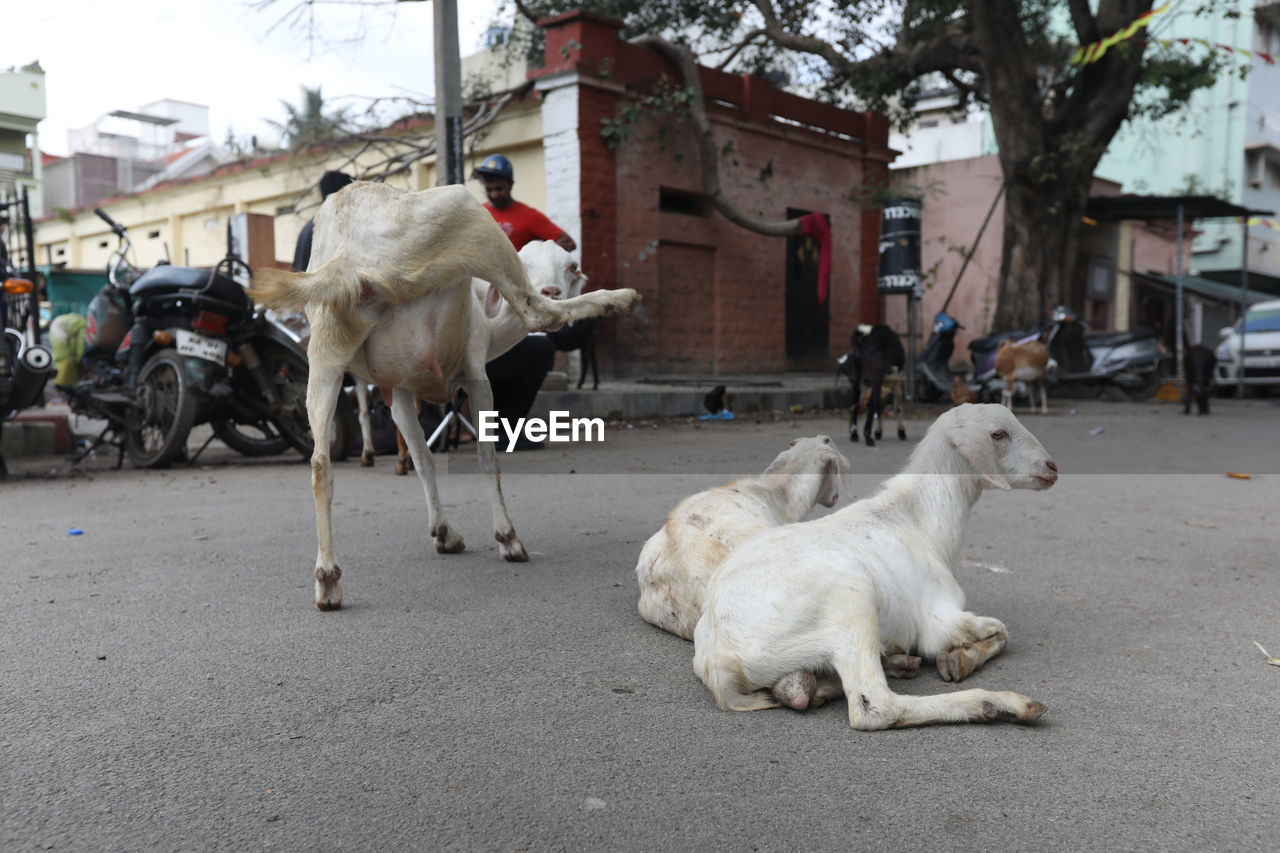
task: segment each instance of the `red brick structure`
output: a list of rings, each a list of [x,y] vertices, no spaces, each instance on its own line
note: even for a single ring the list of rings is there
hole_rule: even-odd
[[[596,287],[634,287],[645,295],[643,315],[606,321],[601,331],[601,365],[620,377],[662,373],[719,374],[829,368],[831,358],[846,350],[855,323],[876,321],[879,212],[858,206],[858,192],[884,175],[891,157],[886,117],[844,110],[778,90],[764,79],[701,68],[701,80],[721,157],[720,176],[725,193],[746,212],[772,221],[818,210],[829,215],[833,250],[830,292],[824,307],[814,298],[817,247],[809,238],[765,237],[730,223],[704,197],[692,124],[644,115],[620,146],[610,149],[600,133],[606,119],[615,121],[627,107],[664,84],[681,85],[680,71],[651,51],[619,40],[619,21],[578,10],[541,22],[546,32],[546,66],[532,73],[542,94],[549,216],[561,224],[579,226],[583,267]],[[788,296],[788,253],[792,254],[791,288]]]

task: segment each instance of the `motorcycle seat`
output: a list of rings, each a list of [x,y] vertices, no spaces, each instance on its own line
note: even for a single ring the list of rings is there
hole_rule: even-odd
[[[1132,342],[1149,339],[1154,336],[1151,331],[1144,329],[1134,329],[1124,332],[1089,333],[1084,336],[1084,340],[1087,346],[1091,348],[1101,347],[1108,348]]]
[[[192,292],[200,290],[209,283],[210,273],[208,269],[164,265],[154,267],[139,277],[130,288],[130,295],[135,299],[143,299],[181,291]],[[236,305],[248,307],[252,304],[243,288],[234,279],[218,274],[215,278],[206,295]]]
[[[994,333],[984,337],[971,340],[968,344],[969,351],[978,352],[985,352],[997,349],[1002,341],[1009,339],[1016,341],[1033,336],[1037,333],[1033,330],[1018,330],[1018,331]]]

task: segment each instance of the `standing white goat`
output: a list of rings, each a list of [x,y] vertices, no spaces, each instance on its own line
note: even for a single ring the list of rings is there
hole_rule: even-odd
[[[1057,467],[1032,434],[1004,406],[964,404],[941,415],[929,429],[902,472],[886,482],[876,495],[820,519],[762,532],[736,548],[711,579],[702,616],[695,629],[694,669],[724,709],[746,711],[777,707],[780,700],[799,709],[845,693],[851,727],[868,730],[946,722],[1005,720],[1031,724],[1046,710],[1044,706],[1016,693],[968,690],[933,696],[898,695],[889,689],[881,654],[900,656],[913,651],[935,661],[943,680],[960,681],[1005,647],[1008,635],[1003,622],[964,611],[964,596],[951,571],[959,557],[971,508],[984,488],[1048,489],[1057,480]]]
[[[557,300],[579,296],[588,280],[572,256],[554,241],[532,241],[519,250],[518,255],[531,281],[537,281],[542,295]],[[487,361],[491,361],[507,352],[523,340],[529,332],[520,316],[502,299],[494,286],[480,279],[473,279],[471,283],[474,297],[485,308],[481,315],[488,334]],[[358,382],[355,387],[362,438],[361,465],[373,466],[375,456],[373,444],[368,385]],[[401,454],[395,469],[397,474],[407,474],[410,467],[404,457],[407,447],[401,434],[397,431]]]
[[[684,498],[669,515],[665,526],[649,538],[642,550],[635,570],[640,590],[638,609],[644,620],[690,641],[701,613],[706,586],[712,574],[734,547],[758,532],[802,519],[815,505],[834,506],[849,472],[849,461],[836,448],[828,436],[794,439],[788,449],[776,457],[762,475],[745,478]]]
[[[463,386],[477,411],[492,409],[492,397],[484,371],[491,337],[471,285],[473,277],[489,281],[530,329],[539,330],[574,319],[633,308],[640,300],[634,290],[602,291],[554,302],[535,287],[505,233],[464,187],[453,186],[410,192],[379,184],[355,183],[328,198],[315,219],[312,256],[306,274],[264,269],[255,282],[255,297],[265,305],[291,311],[305,310],[311,326],[307,409],[315,444],[312,464],[317,526],[316,605],[324,611],[341,607],[340,571],[334,556],[331,518],[333,471],[329,456],[331,421],[345,370],[392,393],[392,417],[407,441],[427,499],[430,531],[440,553],[463,551],[464,541],[446,522],[436,486],[433,463],[415,413],[415,397],[441,403],[452,398],[455,386]],[[481,466],[489,474],[494,533],[505,560],[528,560],[505,509],[492,443],[479,443]]]

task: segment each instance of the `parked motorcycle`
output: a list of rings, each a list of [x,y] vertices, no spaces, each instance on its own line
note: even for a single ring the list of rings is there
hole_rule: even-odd
[[[950,393],[953,387],[953,376],[950,363],[954,350],[956,332],[965,327],[944,311],[939,311],[935,316],[930,337],[917,359],[916,397],[923,402],[935,402]]]
[[[21,276],[11,263],[6,241],[0,238],[0,279],[4,280],[0,293],[0,430],[5,419],[40,402],[45,384],[52,371],[53,361],[51,351],[37,342],[34,330],[36,313],[36,292],[32,279]],[[0,477],[6,473],[5,461],[0,456]]]
[[[970,342],[969,347],[974,368],[974,381],[983,399],[997,399],[1004,383],[995,371],[995,355],[1001,341],[1010,338],[1019,343],[1039,339],[1045,342],[1052,360],[1048,372],[1048,383],[1089,388],[1100,391],[1107,387],[1115,387],[1132,401],[1145,400],[1154,394],[1164,381],[1159,367],[1166,353],[1154,333],[1144,329],[1110,333],[1086,333],[1087,324],[1077,313],[1059,304],[1050,311],[1049,323],[1029,329],[997,333]]]
[[[104,430],[76,459],[83,458],[106,442],[115,443],[136,467],[164,467],[185,455],[188,436],[194,425],[209,422],[216,436],[237,451],[251,455],[279,452],[291,446],[306,457],[312,454],[312,440],[306,411],[307,361],[297,338],[284,324],[258,309],[234,276],[249,269],[233,252],[229,230],[227,256],[211,269],[182,267],[162,263],[138,275],[127,261],[131,246],[127,230],[99,208],[95,210],[117,236],[117,247],[108,264],[107,283],[90,303],[83,327],[84,354],[69,376],[59,371],[59,384],[73,411],[107,421]],[[350,406],[339,406],[336,416],[334,458],[341,458],[359,427]]]

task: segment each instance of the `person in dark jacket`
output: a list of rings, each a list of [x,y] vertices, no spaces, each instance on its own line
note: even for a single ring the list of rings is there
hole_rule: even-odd
[[[310,259],[314,226],[314,217],[304,225],[297,238],[292,266],[293,270],[301,272],[306,271]],[[323,201],[355,180],[343,172],[330,170],[324,173],[320,179],[319,186]]]

